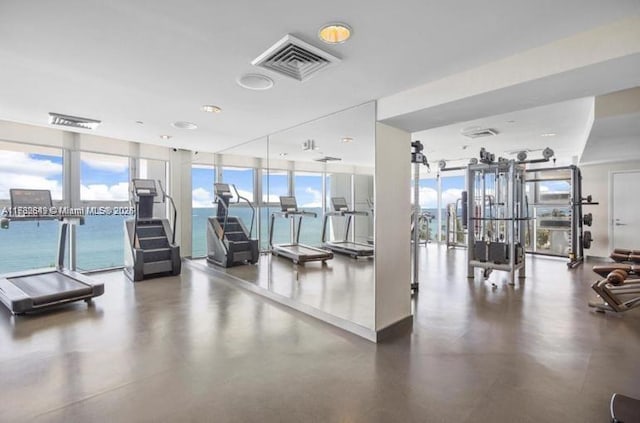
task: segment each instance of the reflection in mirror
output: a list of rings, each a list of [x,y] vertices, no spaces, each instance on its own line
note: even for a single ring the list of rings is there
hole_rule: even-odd
[[[204,154],[194,155],[192,174],[193,188],[193,257],[201,257],[197,262],[227,274],[257,292],[284,300],[290,305],[315,309],[361,327],[372,329],[374,312],[373,209],[373,193],[375,118],[375,104],[369,103],[310,122],[276,134],[208,155]],[[251,250],[252,242],[261,254],[254,256]],[[227,198],[228,206],[221,203],[221,196]],[[330,243],[339,246],[330,249]]]
[[[264,212],[272,223],[272,238],[271,253],[262,260],[268,267],[271,291],[301,305],[313,308],[366,328],[374,328],[374,298],[373,221],[373,189],[375,126],[375,104],[369,103],[269,136],[269,183],[264,197],[270,199],[269,210]],[[280,201],[280,196],[289,196],[286,207]]]

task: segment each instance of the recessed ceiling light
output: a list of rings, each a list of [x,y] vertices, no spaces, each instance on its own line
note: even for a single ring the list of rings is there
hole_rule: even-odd
[[[289,154],[285,152],[281,153],[279,153],[279,156],[281,157],[285,157]]]
[[[341,140],[342,143],[350,143],[354,141],[355,140],[351,137],[343,137]]]
[[[139,120],[135,121],[135,123],[141,126],[145,125],[144,124],[144,122]]]
[[[347,25],[343,23],[332,23],[325,25],[319,30],[318,35],[320,39],[326,43],[331,44],[338,44],[346,42],[350,38],[352,33],[352,29]]]
[[[170,135],[160,135],[160,138],[163,140],[168,140],[172,138],[172,136]]]
[[[270,78],[264,75],[260,74],[246,74],[237,78],[237,82],[241,87],[252,90],[266,90],[272,88],[274,85],[274,81]]]
[[[205,105],[201,106],[201,111],[209,113],[219,113],[223,110],[219,107],[214,105]]]
[[[540,135],[543,137],[553,137],[557,135],[556,133],[545,133]]]
[[[173,122],[171,125],[176,128],[180,129],[184,129],[193,130],[197,129],[198,127],[195,123],[183,121],[176,121],[178,122]]]

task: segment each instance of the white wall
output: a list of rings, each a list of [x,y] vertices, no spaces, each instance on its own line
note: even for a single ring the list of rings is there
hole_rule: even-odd
[[[375,264],[375,330],[379,331],[411,315],[410,292],[411,275],[410,256],[410,193],[408,188],[410,184],[410,168],[411,138],[410,133],[380,123],[376,123],[375,180],[374,184],[375,200],[374,232],[376,253]]]
[[[591,228],[585,227],[585,230],[590,230],[594,239],[594,242],[589,250],[585,250],[585,256],[602,257],[608,257],[613,247],[610,243],[609,232],[613,217],[609,215],[610,183],[611,173],[616,171],[631,170],[640,170],[640,163],[637,161],[628,161],[591,165],[580,166],[583,178],[583,196],[592,195],[595,202],[599,202],[599,205],[584,207],[583,213],[593,213],[593,218],[594,222]],[[630,187],[630,192],[635,192],[637,187]]]

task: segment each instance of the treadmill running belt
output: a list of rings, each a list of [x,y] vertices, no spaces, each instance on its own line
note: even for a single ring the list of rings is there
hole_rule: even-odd
[[[9,281],[32,298],[34,306],[85,295],[91,295],[92,291],[92,287],[77,281],[69,277],[57,272],[46,273],[20,277],[8,278]]]

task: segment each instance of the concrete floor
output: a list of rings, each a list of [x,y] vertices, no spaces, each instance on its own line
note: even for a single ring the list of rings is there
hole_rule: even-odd
[[[324,265],[320,262],[309,262],[303,265],[295,265],[288,258],[262,254],[258,264],[223,268],[209,264],[203,259],[194,260],[194,262],[239,278],[297,302],[317,309],[367,328],[374,329],[374,274],[375,266],[373,258],[353,259],[345,255],[335,254],[333,259],[327,261]]]
[[[496,288],[481,280],[467,281],[464,272],[464,252],[430,246],[424,249],[425,263],[413,334],[379,346],[338,330],[185,266],[182,277],[160,279],[131,284],[117,271],[96,276],[106,282],[106,293],[89,309],[82,303],[38,316],[12,318],[3,308],[0,312],[0,422],[130,422],[134,421],[303,422],[608,422],[607,403],[613,391],[640,397],[640,310],[618,316],[589,311],[585,302],[592,297],[588,284],[595,278],[587,266],[568,272],[563,261],[538,258],[530,260],[529,276],[523,285],[509,286],[495,273]]]

